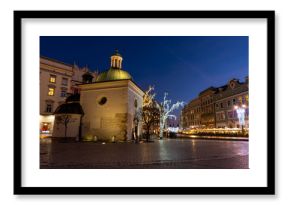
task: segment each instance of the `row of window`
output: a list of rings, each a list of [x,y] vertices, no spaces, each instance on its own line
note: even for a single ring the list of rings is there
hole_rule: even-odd
[[[60,101],[56,104],[55,102],[51,100],[47,100],[45,106],[45,108],[44,112],[50,113],[54,112],[54,108],[55,108],[60,105],[64,103],[64,101]]]
[[[233,98],[233,99],[226,102],[216,103],[216,108],[223,108],[230,107],[237,104],[248,104],[248,95],[244,96],[242,96],[238,97],[238,102],[236,98]],[[194,109],[190,111],[190,114],[193,115],[195,113],[201,113],[199,112],[206,113],[212,113],[213,110],[211,106],[205,106],[207,107],[202,107],[192,108]],[[192,118],[193,120],[193,117]]]
[[[225,113],[223,112],[221,113],[217,113],[216,118],[218,120],[225,120]]]
[[[234,98],[231,100],[226,101],[228,102],[224,102],[216,103],[216,108],[220,108],[231,107],[232,105],[236,105],[237,103],[240,104],[248,104],[248,95],[244,96],[239,96],[238,99]]]
[[[205,113],[212,113],[213,109],[213,107],[211,106],[208,106],[204,107],[198,107],[193,109],[193,111],[190,111],[191,114],[196,113],[202,113],[200,112]]]
[[[199,121],[192,121],[194,122],[190,122],[186,123],[185,121],[184,126],[184,127],[195,126],[201,125],[201,122]]]
[[[50,75],[49,82],[52,83],[56,83],[56,80],[57,76],[55,75]],[[67,84],[68,86],[68,78],[66,78],[62,77],[62,81],[61,84],[66,86]]]
[[[48,96],[54,96],[55,94],[55,88],[53,87],[48,87]],[[62,89],[60,95],[60,97],[66,97],[67,95],[67,89]]]
[[[237,112],[235,111],[228,111],[227,114],[227,118],[230,119],[237,119]],[[218,121],[227,119],[226,118],[226,116],[224,112],[220,112],[222,113],[217,113],[216,116],[216,120]],[[192,124],[193,123],[187,121],[194,121],[195,118],[194,115],[189,115],[185,118],[183,118],[184,122],[188,122],[191,126]],[[248,117],[248,109],[245,109],[245,117]],[[196,123],[193,124],[196,125]]]
[[[204,105],[207,105],[212,103],[214,101],[211,99],[209,99],[204,101],[200,104]]]
[[[216,108],[223,108],[230,107],[237,104],[248,104],[248,95],[244,96],[239,96],[238,99],[234,98],[231,100],[226,101],[228,102],[224,102],[216,103]],[[198,112],[207,113],[211,113],[212,111],[211,107],[207,107],[201,106],[203,107],[198,106],[200,107],[192,108],[193,111],[190,111],[190,113],[200,113]],[[202,105],[206,105],[213,102],[211,101],[213,100],[209,100],[204,102],[203,101]]]
[[[228,111],[227,114],[227,118],[230,119],[237,119],[237,112],[235,111]],[[216,120],[225,120],[226,118],[225,113],[223,112],[221,113],[217,113],[216,118]],[[245,109],[245,117],[248,117],[248,109]]]

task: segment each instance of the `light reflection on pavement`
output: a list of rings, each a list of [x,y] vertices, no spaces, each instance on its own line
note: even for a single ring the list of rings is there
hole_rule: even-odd
[[[40,146],[40,168],[67,168],[71,169],[76,168],[110,168],[115,169],[128,168],[141,169],[141,168],[180,169],[248,169],[248,141],[205,140],[197,139],[172,139],[156,140],[153,142],[136,144],[132,143],[109,143],[105,144],[89,142],[68,143],[52,142],[48,139],[41,139]]]

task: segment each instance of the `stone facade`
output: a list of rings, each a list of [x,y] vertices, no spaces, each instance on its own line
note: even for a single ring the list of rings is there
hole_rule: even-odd
[[[134,123],[133,121],[136,110],[142,107],[144,92],[134,83],[130,80],[120,80],[118,81],[98,82],[96,83],[80,85],[81,90],[80,103],[84,111],[82,135],[85,136],[96,136],[98,140],[105,141],[126,141],[132,139],[132,131],[134,128]],[[138,134],[141,134],[141,123],[138,127]]]

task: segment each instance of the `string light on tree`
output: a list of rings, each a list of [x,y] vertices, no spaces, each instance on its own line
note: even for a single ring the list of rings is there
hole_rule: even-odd
[[[159,105],[158,103],[158,107],[160,114],[160,136],[159,134],[160,139],[163,139],[163,133],[167,119],[170,118],[176,119],[176,116],[172,114],[169,113],[171,113],[175,110],[182,106],[184,106],[184,102],[177,101],[175,104],[171,105],[171,100],[169,100],[167,99],[168,93],[164,93],[163,103],[162,101]]]
[[[236,106],[234,107],[236,111],[239,122],[239,124],[242,128],[242,130],[243,130],[245,123],[245,111],[246,105],[243,104],[242,106]]]

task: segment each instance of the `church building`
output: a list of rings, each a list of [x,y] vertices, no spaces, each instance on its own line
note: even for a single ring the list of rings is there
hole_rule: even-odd
[[[122,64],[123,58],[117,50],[111,57],[111,63],[110,68],[98,74],[96,81],[79,85],[80,93],[80,98],[79,103],[82,109],[83,113],[81,116],[79,129],[70,129],[68,123],[68,132],[71,130],[76,130],[66,136],[74,137],[80,134],[79,138],[110,142],[119,141],[128,141],[133,139],[141,134],[142,125],[136,119],[136,114],[138,110],[142,108],[143,98],[144,93],[133,80],[129,73],[122,69]],[[55,133],[54,137],[60,136],[59,134]],[[71,126],[76,126],[73,122]]]

